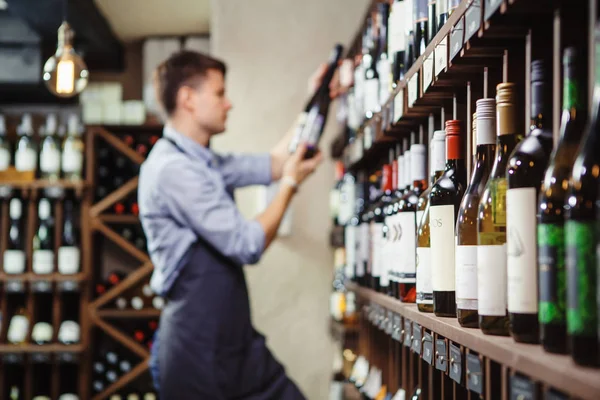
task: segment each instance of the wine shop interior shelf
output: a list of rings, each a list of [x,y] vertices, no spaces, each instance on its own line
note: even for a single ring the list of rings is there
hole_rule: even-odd
[[[355,291],[364,305],[374,303],[388,310],[401,315],[405,319],[417,324],[423,328],[493,360],[513,370],[527,375],[533,379],[547,384],[557,389],[581,398],[588,399],[596,398],[600,393],[600,374],[597,369],[581,367],[574,364],[569,356],[547,353],[538,345],[517,343],[510,337],[485,335],[478,329],[462,328],[456,318],[445,318],[437,317],[431,313],[425,313],[418,311],[416,304],[404,303],[385,295],[349,282],[345,285],[348,290]]]

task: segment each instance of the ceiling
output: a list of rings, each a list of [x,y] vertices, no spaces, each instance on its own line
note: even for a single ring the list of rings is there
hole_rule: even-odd
[[[94,0],[97,7],[107,20],[115,34],[121,40],[126,42],[144,38],[148,36],[182,36],[190,34],[208,34],[210,24],[210,0]]]

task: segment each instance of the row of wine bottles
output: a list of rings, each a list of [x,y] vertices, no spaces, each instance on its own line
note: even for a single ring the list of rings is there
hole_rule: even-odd
[[[56,180],[62,178],[72,181],[78,181],[83,180],[84,145],[80,123],[77,115],[73,114],[68,118],[67,127],[59,125],[55,114],[48,114],[45,125],[40,126],[38,137],[34,137],[34,132],[32,116],[26,113],[22,117],[21,123],[17,129],[18,140],[14,143],[9,142],[4,116],[0,115],[0,172],[5,171],[12,167],[21,172],[30,172],[42,179]]]
[[[155,308],[153,309],[161,310],[164,306],[164,299],[160,296],[155,295],[148,283],[145,284],[126,291],[124,294],[116,298],[114,302],[114,308],[121,310],[130,309],[138,310]],[[118,271],[112,271],[106,280],[96,284],[95,289],[95,295],[97,297],[102,295],[112,288],[117,285],[126,277],[125,273]]]
[[[99,393],[103,391],[108,387],[114,383],[121,377],[131,371],[136,362],[126,355],[119,353],[115,350],[108,350],[98,355],[94,360],[92,366],[93,371],[92,382],[92,388],[94,393]]]
[[[64,274],[77,274],[80,269],[80,227],[76,200],[69,193],[63,200],[57,200],[45,197],[40,198],[37,203],[37,221],[32,243],[32,272],[38,274],[49,274],[55,272],[55,263],[59,273]],[[26,223],[31,216],[27,216],[28,202],[20,196],[17,192],[8,200],[9,208],[9,228],[7,245],[3,255],[3,271],[7,274],[21,274],[27,272],[27,249],[29,245],[27,241]],[[58,251],[55,255],[55,236],[56,230],[55,209],[54,205],[57,201],[61,201],[63,210],[62,231]]]
[[[6,342],[17,345],[27,343],[39,345],[44,345],[52,343],[56,340],[60,344],[68,345],[80,343],[80,335],[79,319],[80,315],[79,302],[79,292],[64,292],[60,294],[60,324],[55,327],[54,294],[47,292],[40,292],[33,295],[33,307],[27,307],[26,295],[22,293],[14,293],[6,296],[8,314],[7,319]]]
[[[23,365],[16,364],[12,364],[4,369],[4,374],[3,389],[0,393],[0,398],[10,400],[22,400],[26,399],[26,390],[25,385],[27,372]],[[49,400],[55,398],[51,395],[52,391],[52,383],[53,369],[57,367],[48,363],[35,363],[29,373],[33,375],[31,379],[32,384],[31,391],[34,400]],[[77,393],[78,383],[77,377],[79,365],[74,364],[60,364],[58,368],[59,383],[58,388],[59,394],[57,400],[79,400]]]
[[[576,77],[577,58],[573,48],[564,52],[564,93],[560,140],[553,151],[551,104],[551,78],[542,60],[531,62],[531,130],[524,139],[519,128],[522,124],[516,117],[517,89],[512,82],[497,85],[495,98],[478,99],[473,124],[473,169],[469,183],[462,149],[465,133],[459,120],[445,121],[445,130],[436,131],[430,143],[431,185],[427,188],[425,159],[427,151],[423,138],[412,137],[414,143],[409,149],[406,140],[397,161],[392,150],[389,164],[384,165],[381,175],[358,175],[358,187],[352,174],[345,174],[342,189],[341,221],[345,224],[347,273],[361,284],[394,296],[405,302],[417,302],[420,311],[432,312],[441,317],[457,317],[462,326],[482,329],[485,334],[510,335],[518,342],[541,343],[548,352],[569,352],[578,364],[593,365],[598,363],[597,263],[597,227],[596,203],[599,198],[600,138],[597,127],[600,109],[600,76],[596,77],[593,117],[585,125]],[[397,179],[398,169],[410,171],[411,180],[403,172]]]

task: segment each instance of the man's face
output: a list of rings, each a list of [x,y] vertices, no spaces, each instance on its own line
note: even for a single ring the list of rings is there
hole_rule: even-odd
[[[210,69],[197,87],[191,91],[190,95],[186,100],[186,106],[190,111],[194,120],[200,128],[213,135],[223,132],[226,127],[226,122],[228,111],[233,107],[225,94],[225,83],[223,74],[219,71],[214,69]]]

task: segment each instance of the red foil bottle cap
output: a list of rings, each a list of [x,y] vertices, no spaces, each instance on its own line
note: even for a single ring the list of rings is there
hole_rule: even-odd
[[[461,120],[450,120],[445,123],[446,130],[447,152],[447,159],[450,160],[463,159],[461,148],[461,141],[460,137],[461,133]]]
[[[391,165],[387,164],[386,163],[383,167],[382,174],[382,190],[385,191],[392,191],[392,169]]]

